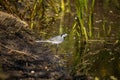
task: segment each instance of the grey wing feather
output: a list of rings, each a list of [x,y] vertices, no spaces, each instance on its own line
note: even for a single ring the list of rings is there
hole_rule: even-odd
[[[49,39],[52,41],[57,41],[62,38],[59,36],[57,36]]]

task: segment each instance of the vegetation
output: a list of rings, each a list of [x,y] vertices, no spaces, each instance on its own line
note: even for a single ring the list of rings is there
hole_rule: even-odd
[[[0,4],[1,10],[5,10],[9,13],[16,15],[14,16],[18,16],[23,20],[24,20],[29,24],[29,28],[35,32],[35,33],[40,35],[40,37],[44,39],[57,34],[68,33],[69,35],[65,42],[63,42],[65,43],[60,45],[59,52],[60,55],[64,55],[64,59],[66,62],[67,69],[70,73],[70,74],[74,76],[83,75],[91,76],[95,78],[96,80],[99,79],[105,79],[109,78],[110,79],[115,80],[119,79],[120,71],[120,61],[116,58],[120,58],[120,44],[120,26],[119,22],[120,18],[120,1],[118,0],[66,0],[34,0],[30,1],[26,0],[16,0],[18,1],[12,0],[0,0]],[[112,66],[114,65],[118,65],[116,67]],[[108,65],[112,67],[108,67],[108,66]],[[115,70],[116,72],[113,71]],[[118,74],[115,73],[117,72]]]

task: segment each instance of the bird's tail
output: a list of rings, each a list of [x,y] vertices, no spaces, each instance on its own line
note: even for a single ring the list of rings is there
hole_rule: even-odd
[[[37,42],[52,42],[48,40],[36,40],[38,41],[34,41]]]

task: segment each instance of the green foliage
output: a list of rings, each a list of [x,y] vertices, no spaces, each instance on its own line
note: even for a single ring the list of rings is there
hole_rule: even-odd
[[[84,59],[84,57],[86,54],[87,50],[86,48],[87,44],[86,44],[89,38],[91,38],[93,35],[92,36],[93,32],[93,24],[92,26],[93,20],[92,22],[93,17],[93,13],[95,0],[92,0],[91,6],[88,7],[88,0],[76,0],[76,9],[77,15],[76,20],[73,26],[72,31],[75,36],[75,40],[74,45],[76,50],[75,51],[73,54],[73,58],[72,69],[72,74],[74,74],[78,71],[82,72],[82,74],[86,74],[88,70],[87,68],[87,64],[89,64],[85,62],[88,61]],[[86,23],[87,22],[89,23]]]

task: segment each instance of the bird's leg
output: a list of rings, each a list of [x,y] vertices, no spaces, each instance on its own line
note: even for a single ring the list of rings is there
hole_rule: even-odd
[[[56,55],[58,52],[58,43],[56,46]]]

